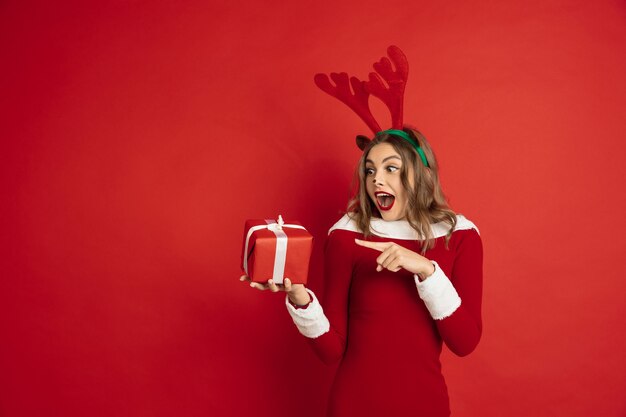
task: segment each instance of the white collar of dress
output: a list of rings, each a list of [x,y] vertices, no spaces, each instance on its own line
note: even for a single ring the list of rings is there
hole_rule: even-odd
[[[380,218],[372,218],[370,225],[370,229],[371,233],[379,237],[403,240],[423,240],[417,231],[410,226],[409,222],[405,220],[391,221],[386,221]],[[351,218],[349,214],[346,214],[329,229],[328,234],[335,230],[346,230],[361,233],[357,226],[356,222]],[[462,215],[457,214],[457,223],[453,231],[474,229],[478,232],[476,225]],[[446,222],[439,222],[431,225],[434,239],[447,235],[450,227]]]

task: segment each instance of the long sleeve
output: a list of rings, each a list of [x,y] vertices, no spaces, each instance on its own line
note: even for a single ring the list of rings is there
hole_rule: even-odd
[[[321,360],[328,364],[336,363],[342,358],[345,350],[348,327],[348,304],[350,284],[353,271],[353,259],[354,237],[350,232],[340,231],[333,231],[328,238],[325,249],[325,283],[323,303],[330,325],[330,331],[316,339],[311,340],[312,347]]]
[[[311,299],[310,303],[304,308],[295,308],[289,301],[288,295],[285,298],[285,302],[287,309],[300,333],[306,337],[311,338],[316,338],[329,331],[329,323],[321,305],[312,290],[306,289]]]
[[[462,302],[451,315],[435,321],[440,335],[445,343],[452,352],[459,356],[464,356],[472,352],[479,342],[482,331],[481,307],[482,301],[482,268],[483,256],[482,243],[479,235],[476,230],[469,230],[459,234],[460,239],[456,248],[456,254],[453,265],[450,280]]]
[[[341,231],[332,231],[327,240],[325,250],[325,282],[324,295],[321,302],[311,293],[313,302],[305,309],[296,309],[287,302],[287,308],[300,332],[307,337],[314,351],[322,361],[329,365],[338,362],[343,356],[346,344],[348,313],[348,304],[349,290],[352,274],[354,238],[349,232]]]

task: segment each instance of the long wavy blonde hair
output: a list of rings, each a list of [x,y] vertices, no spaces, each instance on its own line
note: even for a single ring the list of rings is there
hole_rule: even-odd
[[[446,247],[456,224],[456,213],[452,211],[440,186],[437,160],[427,140],[419,131],[406,126],[402,129],[422,148],[428,162],[429,167],[425,167],[416,150],[406,141],[400,137],[384,133],[377,136],[367,145],[360,160],[354,176],[354,195],[348,205],[348,213],[366,237],[371,235],[370,222],[373,217],[382,218],[375,204],[369,197],[366,190],[366,183],[365,162],[371,149],[381,143],[389,143],[401,157],[402,163],[400,171],[401,181],[407,196],[407,208],[406,219],[412,227],[416,230],[423,241],[422,248],[422,254],[434,246],[435,241],[430,224],[441,222],[447,223],[450,227],[445,239]],[[413,187],[408,177],[412,170],[413,176]]]

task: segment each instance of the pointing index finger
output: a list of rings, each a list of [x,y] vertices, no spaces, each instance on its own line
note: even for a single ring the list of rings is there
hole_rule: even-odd
[[[355,239],[355,243],[358,245],[376,250],[383,252],[389,245],[389,243],[385,242],[374,242],[366,241],[358,239]]]

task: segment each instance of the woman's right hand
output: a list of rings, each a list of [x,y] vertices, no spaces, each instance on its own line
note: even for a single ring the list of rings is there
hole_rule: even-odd
[[[284,278],[284,285],[277,284],[271,279],[265,284],[254,282],[246,275],[242,275],[239,281],[245,282],[249,282],[250,287],[255,288],[262,291],[267,290],[274,292],[282,291],[286,292],[291,302],[296,305],[301,306],[307,305],[311,300],[310,296],[305,287],[304,284],[292,284],[290,278]]]

